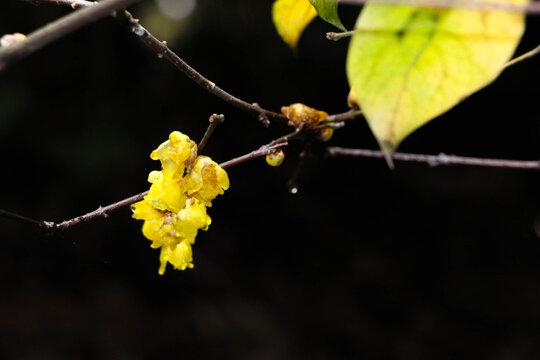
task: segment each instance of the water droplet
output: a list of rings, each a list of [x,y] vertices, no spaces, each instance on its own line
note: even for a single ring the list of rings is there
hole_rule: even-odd
[[[298,189],[297,187],[293,187],[289,189],[290,193],[292,194],[296,194],[298,193]]]
[[[131,28],[131,31],[134,33],[138,36],[140,36],[144,35],[145,31],[145,30],[142,26],[137,24]]]

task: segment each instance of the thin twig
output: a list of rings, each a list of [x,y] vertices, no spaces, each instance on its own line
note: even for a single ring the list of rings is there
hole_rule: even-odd
[[[116,17],[126,25],[140,40],[144,44],[157,54],[160,58],[164,58],[170,62],[181,71],[189,78],[199,86],[205,90],[230,104],[247,112],[259,119],[262,115],[266,118],[278,119],[283,121],[287,118],[282,114],[263,109],[258,104],[251,104],[232,95],[221,88],[206,78],[190,66],[168,47],[166,43],[159,40],[139,24],[138,20],[133,17],[128,11],[117,12]]]
[[[528,4],[518,4],[504,3],[493,1],[467,1],[445,0],[335,0],[343,4],[356,5],[363,5],[367,3],[392,4],[397,5],[404,5],[419,6],[441,8],[465,8],[481,10],[504,10],[518,12],[523,12],[532,14],[536,14],[540,13],[540,1],[532,1]],[[86,3],[91,3],[91,1],[79,0],[22,0],[33,4],[46,3],[54,3],[60,5],[72,6],[71,7]]]
[[[505,64],[504,68],[507,68],[520,62],[531,58],[535,56],[539,53],[540,53],[540,45],[538,45],[538,46],[531,50],[521,55],[516,57],[509,61]]]
[[[8,211],[0,209],[0,217],[8,218],[20,222],[31,225],[47,232],[67,230],[72,227],[92,220],[99,217],[107,218],[109,213],[120,208],[127,206],[142,200],[149,193],[146,191],[106,206],[102,207],[83,215],[62,222],[42,221],[37,220]],[[287,146],[288,142],[282,137],[249,153],[219,164],[223,169],[229,168],[258,157],[265,156],[277,149]]]
[[[91,6],[95,4],[96,3],[92,1],[80,0],[23,0],[23,1],[31,3],[35,5],[38,5],[44,3],[48,3],[58,5],[62,5],[71,7],[75,9],[82,7],[86,7]]]
[[[15,213],[0,209],[0,217],[3,217],[29,224],[39,227],[43,227],[43,225],[45,222],[32,219]]]
[[[207,142],[211,136],[218,125],[224,122],[225,118],[224,115],[222,115],[214,114],[210,116],[209,121],[209,125],[205,133],[198,146],[198,152],[201,152],[204,148],[205,147]]]
[[[118,11],[114,16],[127,27],[129,31],[135,34],[140,41],[157,54],[158,58],[163,58],[167,60],[180,70],[200,87],[205,90],[230,104],[251,114],[265,124],[269,118],[284,121],[288,121],[284,115],[261,108],[257,103],[251,104],[232,95],[224,90],[192,68],[167,46],[166,42],[162,42],[156,38],[142,26],[139,24],[139,20],[133,17],[133,15],[127,11]],[[49,0],[23,0],[35,4],[55,3],[59,5],[74,7],[96,7],[97,2],[86,1],[66,0],[53,1]]]
[[[69,220],[58,223],[51,222],[47,221],[43,221],[41,227],[45,230],[51,231],[52,230],[65,230],[73,226],[93,219],[98,217],[102,217],[107,218],[109,212],[113,211],[120,208],[142,200],[148,193],[148,191],[141,193],[104,207],[100,207],[94,211],[74,218]]]
[[[76,11],[57,20],[52,22],[28,35],[26,39],[9,46],[0,48],[0,72],[12,63],[23,58],[40,49],[46,45],[60,38],[81,28],[86,25],[106,16],[121,8],[124,8],[142,0],[104,0],[96,5]]]
[[[532,1],[527,4],[517,4],[505,2],[500,2],[490,1],[486,2],[482,1],[467,1],[445,0],[339,0],[340,4],[361,5],[368,3],[388,4],[397,5],[405,5],[435,8],[463,8],[475,10],[500,10],[516,12],[521,12],[531,14],[540,14],[540,1]]]
[[[392,159],[401,161],[425,163],[431,166],[442,166],[457,165],[483,167],[500,168],[530,170],[540,170],[540,161],[532,161],[514,160],[464,157],[444,154],[432,155],[405,153],[396,152],[391,155]],[[371,158],[384,158],[384,153],[379,150],[357,149],[353,149],[337,147],[330,147],[326,150],[331,157],[345,156]]]
[[[288,145],[288,141],[284,141],[276,143],[272,143],[262,146],[258,149],[249,153],[236,158],[230,160],[220,164],[220,167],[224,168],[228,168],[239,164],[252,159],[270,154],[273,150],[281,148]]]
[[[323,121],[323,124],[325,124],[337,122],[341,122],[350,120],[354,120],[358,116],[362,115],[362,111],[357,109],[352,109],[348,111],[343,113],[338,114],[330,115]]]

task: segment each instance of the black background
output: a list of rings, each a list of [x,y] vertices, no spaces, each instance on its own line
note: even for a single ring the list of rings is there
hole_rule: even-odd
[[[46,235],[26,225],[1,218],[0,283],[0,359],[146,359],[163,358],[208,359],[539,359],[540,327],[540,241],[534,229],[540,212],[540,177],[537,172],[457,167],[436,168],[399,162],[393,172],[380,160],[323,157],[323,145],[314,146],[313,154],[300,169],[297,195],[288,192],[288,181],[297,169],[302,143],[293,143],[287,150],[286,163],[275,170],[260,159],[229,169],[231,188],[208,209],[213,222],[208,232],[200,232],[194,247],[195,269],[182,272],[169,268],[164,276],[158,276],[158,253],[141,234],[141,222],[131,219],[129,207],[57,235]],[[159,59],[109,17],[60,40],[0,73],[0,151],[2,158],[0,207],[39,219],[56,221],[70,218],[148,189],[147,173],[159,167],[148,154],[175,129],[199,140],[212,113],[224,113],[227,121],[218,128],[205,152],[219,162],[244,154],[291,130],[278,124],[265,129],[252,118],[200,89],[166,61]],[[278,39],[270,19],[271,1],[227,0],[199,0],[195,12],[179,29],[170,46],[209,79],[241,98],[278,112],[281,106],[300,101],[331,113],[346,111],[347,82],[344,67],[348,41],[328,42],[323,34],[334,29],[318,19],[306,29],[295,55]],[[533,59],[505,71],[496,82],[414,133],[399,147],[402,151],[520,159],[539,159],[540,113],[538,102],[539,59]],[[71,11],[53,6],[36,7],[16,0],[0,2],[0,33],[30,32]],[[330,145],[376,148],[376,144],[362,119],[335,133]],[[529,16],[527,32],[517,52],[524,52],[540,43],[540,18]],[[359,8],[342,6],[340,10],[346,26],[351,27]],[[133,9],[143,23],[155,4],[150,1]]]

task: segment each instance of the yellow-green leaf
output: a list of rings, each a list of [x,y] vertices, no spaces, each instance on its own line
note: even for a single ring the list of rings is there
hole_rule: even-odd
[[[276,0],[273,4],[272,13],[273,21],[278,33],[281,37],[291,48],[295,48],[302,32],[312,19],[317,16],[317,12],[308,0]]]
[[[322,19],[344,31],[346,30],[341,21],[338,14],[338,0],[309,0],[310,2],[316,10],[318,14]]]
[[[372,131],[383,149],[388,153],[394,150],[405,137],[428,121],[453,107],[465,97],[492,82],[502,70],[504,65],[513,53],[524,30],[524,14],[500,10],[432,9],[407,6],[368,4],[364,8],[356,23],[347,58],[347,74],[350,85]],[[523,4],[526,0],[497,0],[502,3]],[[494,0],[481,0],[489,3]]]

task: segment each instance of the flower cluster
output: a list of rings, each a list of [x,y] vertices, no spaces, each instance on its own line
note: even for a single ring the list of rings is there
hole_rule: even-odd
[[[197,145],[187,136],[175,130],[169,135],[169,140],[163,143],[151,153],[151,159],[161,161],[162,171],[153,171],[149,174],[148,181],[152,184],[148,193],[143,200],[132,205],[133,217],[145,221],[142,229],[143,235],[151,241],[151,248],[161,248],[159,275],[164,273],[168,262],[172,264],[174,268],[182,270],[193,267],[192,250],[191,246],[194,242],[199,229],[207,230],[212,221],[206,212],[206,206],[210,207],[214,198],[229,188],[229,181],[226,171],[207,156],[197,156]]]

